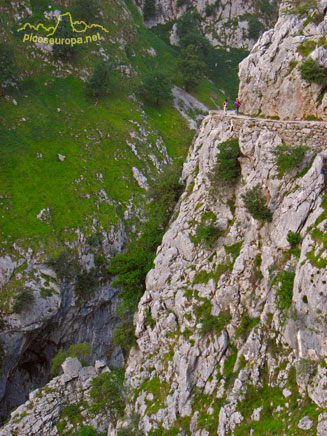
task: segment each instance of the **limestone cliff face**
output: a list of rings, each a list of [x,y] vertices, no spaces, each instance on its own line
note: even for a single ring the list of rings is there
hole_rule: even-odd
[[[75,292],[76,276],[70,276],[72,267],[67,260],[65,266],[68,277],[58,277],[54,270],[46,264],[45,251],[34,252],[30,250],[26,251],[16,243],[10,255],[1,258],[0,284],[3,286],[2,291],[4,298],[12,288],[26,287],[33,290],[34,302],[19,313],[1,314],[3,319],[1,342],[3,352],[0,379],[0,416],[6,417],[11,410],[24,402],[32,390],[43,386],[48,381],[51,360],[60,349],[67,349],[69,345],[84,342],[91,343],[94,359],[106,358],[109,365],[118,366],[123,360],[121,349],[112,344],[113,330],[119,321],[115,311],[118,291],[111,286],[109,278],[102,280],[98,271],[99,285],[96,291],[87,300],[81,302]],[[112,226],[108,233],[104,233],[102,243],[103,252],[108,258],[121,249],[126,237],[124,226]],[[81,231],[78,240],[71,244],[71,248],[75,250],[79,264],[88,271],[95,266],[95,247],[90,247]]]
[[[218,1],[190,0],[181,2],[177,0],[155,0],[156,15],[145,24],[152,26],[173,21],[179,18],[188,10],[194,10],[200,15],[204,32],[211,43],[215,46],[227,46],[247,49],[251,49],[256,41],[256,36],[249,34],[249,29],[251,18],[257,17],[256,25],[263,28],[270,28],[274,23],[279,1],[274,1],[260,2],[252,0],[248,1],[240,0],[224,0]],[[137,0],[136,2],[143,10],[146,0]],[[175,40],[173,31],[171,41],[174,43],[179,42]],[[264,2],[266,9],[261,6]]]
[[[0,431],[1,436],[24,435],[53,436],[61,434],[64,428],[65,435],[77,430],[82,426],[90,426],[102,433],[106,431],[108,418],[106,411],[100,414],[92,413],[90,409],[91,402],[90,397],[91,383],[96,376],[109,371],[104,362],[97,360],[95,366],[83,367],[77,358],[69,358],[62,364],[63,374],[54,378],[43,388],[32,391],[29,395],[29,400],[24,404],[15,410],[11,415],[11,420]],[[70,413],[64,413],[68,411],[67,406],[75,411]],[[81,412],[81,416],[76,416]]]
[[[302,64],[309,59],[313,59],[322,67],[327,68],[327,50],[325,40],[327,29],[327,1],[313,2],[301,2],[307,5],[305,11],[301,15],[296,7],[296,2],[283,1],[280,17],[274,29],[265,32],[253,48],[249,56],[241,62],[239,71],[240,83],[239,95],[243,105],[243,112],[250,114],[262,114],[272,116],[278,116],[282,119],[302,119],[311,115],[321,118],[327,118],[327,106],[326,81],[321,84],[311,83],[302,79],[300,69]]]
[[[327,135],[326,123],[312,121],[292,122],[258,119],[211,113],[203,122],[185,163],[183,173],[186,187],[157,254],[154,267],[147,276],[147,288],[135,317],[137,346],[131,350],[126,370],[126,386],[129,395],[125,418],[118,425],[118,429],[130,424],[130,417],[139,417],[138,434],[167,436],[176,435],[209,436],[213,435],[226,436],[232,431],[236,435],[261,435],[265,428],[273,429],[278,436],[307,434],[325,436],[327,431],[326,363],[327,359],[326,248],[325,234],[327,222],[325,186]],[[32,393],[29,402],[13,413],[9,423],[2,431],[14,431],[18,434],[43,435],[34,417],[42,416],[49,434],[56,434],[56,423],[65,404],[79,404],[89,392],[83,377],[90,378],[95,375],[95,370],[78,369],[75,379],[56,378],[38,395]],[[212,175],[220,143],[237,138],[240,146],[241,178],[235,186],[221,186],[213,181]],[[298,167],[280,177],[274,162],[273,149],[286,142],[293,147],[301,143],[307,147],[304,159]],[[258,184],[263,188],[267,204],[272,214],[272,222],[254,220],[244,206],[242,194]],[[209,248],[193,239],[198,227],[206,216],[220,230],[213,244]],[[117,436],[117,432],[107,416],[108,436]],[[297,246],[291,247],[288,237],[290,231],[297,235]],[[40,411],[49,394],[52,402],[44,413]],[[278,296],[284,293],[290,300],[282,307]],[[60,399],[50,392],[54,387],[63,393]],[[85,423],[96,421],[85,412]],[[103,416],[99,416],[100,428],[102,432]]]
[[[126,413],[136,412],[140,417],[140,427],[146,435],[156,430],[162,435],[187,434],[199,436],[236,434],[260,434],[260,425],[276,429],[278,435],[298,435],[307,427],[312,435],[325,436],[327,423],[323,408],[327,406],[327,395],[325,390],[327,346],[325,318],[327,314],[325,265],[326,253],[323,236],[326,223],[326,205],[324,200],[326,160],[326,126],[318,122],[287,122],[231,117],[226,118],[218,114],[211,114],[204,121],[184,166],[183,176],[187,185],[170,226],[158,250],[154,269],[147,275],[147,290],[142,298],[135,318],[137,346],[130,354],[126,374],[132,397]],[[232,138],[240,138],[242,178],[234,188],[212,185],[211,173],[215,164],[219,144]],[[302,141],[308,148],[301,166],[281,178],[273,162],[273,149],[285,141],[286,136],[293,147]],[[254,220],[245,209],[241,194],[258,184],[263,188],[267,203],[273,215],[272,223]],[[194,243],[195,230],[204,216],[211,216],[221,233],[214,245],[209,248]],[[284,284],[283,273],[291,277],[291,307],[283,310],[277,304],[276,293]],[[298,251],[292,251],[287,237],[289,231],[299,234],[301,240]],[[216,327],[204,329],[212,315],[216,318]],[[115,429],[107,434],[115,435]]]

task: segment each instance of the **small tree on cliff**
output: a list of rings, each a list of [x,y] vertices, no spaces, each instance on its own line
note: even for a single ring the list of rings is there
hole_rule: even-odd
[[[259,220],[264,220],[270,222],[272,221],[272,214],[268,207],[265,205],[266,201],[262,189],[259,184],[247,191],[242,196],[243,201],[246,208],[253,218]]]
[[[324,67],[318,64],[314,59],[310,58],[304,62],[300,67],[301,77],[305,80],[311,83],[315,83],[320,85],[324,85],[327,84],[327,68]]]

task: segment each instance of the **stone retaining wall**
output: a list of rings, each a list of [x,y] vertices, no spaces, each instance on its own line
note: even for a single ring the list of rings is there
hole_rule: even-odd
[[[217,120],[217,123],[223,121],[230,120],[237,137],[238,135],[239,137],[240,131],[247,127],[251,129],[256,128],[265,129],[276,132],[281,136],[285,144],[295,146],[304,145],[320,151],[327,149],[327,123],[320,121],[288,121],[272,120],[231,115],[226,116],[222,113],[213,111],[211,113],[213,119]]]

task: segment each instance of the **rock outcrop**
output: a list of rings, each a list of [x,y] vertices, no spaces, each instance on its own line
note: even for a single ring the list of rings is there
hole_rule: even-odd
[[[108,422],[108,417],[105,412],[101,414],[92,413],[89,409],[91,405],[90,394],[92,380],[98,375],[109,370],[105,363],[98,360],[94,366],[83,367],[77,358],[69,358],[62,364],[63,374],[51,380],[44,388],[35,390],[29,394],[29,400],[14,411],[8,424],[3,427],[0,431],[0,436],[24,436],[28,435],[33,436],[55,436],[61,434],[58,429],[64,429],[67,433],[71,431],[77,431],[83,426],[89,426],[102,433],[107,430]]]
[[[233,47],[238,48],[251,49],[256,41],[258,35],[264,28],[268,29],[274,25],[277,15],[278,5],[279,1],[268,1],[264,2],[236,0],[209,1],[197,0],[184,1],[180,2],[176,0],[156,0],[154,3],[156,12],[154,16],[147,20],[146,24],[151,27],[158,24],[163,24],[174,21],[190,10],[194,10],[201,17],[203,30],[206,36],[213,46],[218,47]],[[136,2],[142,11],[148,0],[137,0]],[[178,45],[178,40],[175,36],[175,27],[171,33],[171,42]]]
[[[95,291],[85,300],[81,301],[75,291],[76,283],[76,274],[74,277],[72,262],[78,262],[87,272],[95,267],[95,247],[89,246],[84,235],[80,233],[77,241],[71,245],[72,253],[78,257],[64,259],[60,279],[51,267],[45,263],[45,252],[24,251],[17,243],[10,256],[2,257],[2,290],[4,298],[22,288],[29,289],[33,296],[33,302],[28,305],[28,301],[23,301],[24,308],[16,313],[8,307],[8,313],[2,313],[3,323],[1,327],[2,333],[1,342],[2,350],[0,386],[0,412],[2,417],[8,416],[8,412],[24,402],[30,391],[43,386],[48,380],[51,360],[60,349],[66,349],[72,344],[86,342],[92,345],[94,359],[106,359],[111,366],[119,366],[123,361],[121,350],[112,343],[113,331],[119,320],[115,312],[118,290],[113,288],[110,283],[110,278],[104,279],[100,267],[97,272],[98,280]],[[113,226],[110,232],[102,234],[102,246],[103,254],[109,257],[121,249],[126,237],[123,227]]]
[[[327,21],[327,6],[326,1],[314,2],[304,1],[300,2],[304,10],[296,7],[296,2],[283,1],[280,17],[274,29],[265,32],[253,48],[249,56],[241,62],[239,71],[240,83],[239,95],[242,103],[242,111],[248,114],[263,114],[267,116],[276,116],[282,119],[303,119],[309,116],[327,119],[327,107],[326,78],[319,83],[312,83],[302,78],[301,71],[302,65],[310,59],[316,61],[317,65],[325,69],[325,77],[327,69],[327,47],[326,43]]]
[[[287,122],[231,117],[213,113],[204,120],[184,167],[183,177],[187,185],[169,228],[158,250],[154,269],[147,275],[147,290],[142,298],[135,318],[137,342],[129,357],[126,374],[133,401],[127,405],[126,414],[137,413],[140,417],[140,427],[146,435],[155,430],[162,435],[170,435],[172,430],[181,435],[186,433],[198,436],[216,434],[224,436],[233,431],[244,434],[268,424],[280,435],[297,435],[299,430],[310,426],[310,434],[320,435],[325,422],[323,410],[327,403],[324,389],[327,353],[326,328],[323,320],[327,311],[324,269],[326,253],[322,237],[326,223],[326,205],[324,200],[326,162],[325,141],[321,140],[324,124],[317,122],[294,123],[294,147],[300,143],[309,147],[301,164],[281,177],[274,162],[274,149],[283,144],[282,132],[287,133],[291,126]],[[238,137],[241,154],[242,179],[234,186],[218,186],[212,179],[219,144]],[[258,184],[262,187],[272,216],[272,223],[253,219],[244,207],[243,194]],[[209,217],[220,232],[214,244],[208,247],[196,241],[196,231],[205,217]],[[284,274],[292,280],[289,291],[290,304],[283,306],[278,296],[287,286]],[[299,247],[296,251],[288,240],[289,232],[298,235]]]

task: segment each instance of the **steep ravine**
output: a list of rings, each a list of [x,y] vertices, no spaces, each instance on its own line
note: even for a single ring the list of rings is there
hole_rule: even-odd
[[[141,300],[135,319],[136,324],[137,346],[131,350],[126,370],[126,384],[129,394],[124,421],[119,421],[118,428],[130,425],[129,416],[139,416],[138,425],[145,435],[197,435],[262,435],[266,431],[273,431],[278,435],[325,435],[327,426],[325,385],[327,374],[325,359],[327,355],[325,318],[327,314],[325,277],[326,249],[322,233],[326,225],[325,174],[326,170],[326,123],[312,121],[286,122],[224,115],[213,112],[204,120],[184,166],[183,176],[186,187],[169,227],[158,250],[154,269],[147,275],[147,289]],[[240,148],[241,179],[233,186],[220,186],[213,182],[212,173],[220,144],[237,137]],[[299,143],[308,147],[301,164],[280,178],[272,150],[284,143],[286,137],[293,148]],[[253,219],[246,209],[241,195],[257,184],[264,188],[266,201],[272,214],[272,222]],[[3,432],[14,431],[19,436],[27,430],[34,435],[57,434],[52,426],[54,433],[31,432],[31,426],[41,415],[30,402],[12,414],[13,418]],[[215,243],[207,248],[193,238],[203,218],[208,216],[219,231]],[[290,307],[281,306],[277,297],[284,282],[283,272],[293,275]],[[59,416],[64,404],[55,402],[46,416],[46,422],[56,422],[52,416]],[[287,235],[290,231],[299,236],[297,250],[290,246]],[[108,436],[116,436],[117,431],[111,424],[108,417]],[[41,392],[37,395],[44,403],[48,397]]]
[[[22,257],[25,261],[23,265],[29,273],[25,283],[34,290],[34,300],[33,305],[28,306],[20,313],[14,313],[6,317],[2,330],[2,343],[6,354],[2,358],[2,371],[0,396],[1,400],[0,416],[6,417],[11,410],[19,405],[27,399],[29,392],[38,387],[42,387],[49,379],[49,372],[52,359],[60,349],[66,349],[72,344],[88,342],[92,347],[92,352],[94,359],[105,358],[108,364],[115,367],[121,364],[123,360],[121,349],[112,343],[113,331],[119,320],[115,312],[118,290],[111,286],[110,279],[100,280],[97,290],[87,301],[80,301],[75,291],[76,283],[76,275],[68,278],[58,278],[54,270],[40,260],[40,254],[36,253],[33,257],[25,259],[22,252]],[[91,250],[86,244],[81,241],[79,247],[81,255],[78,260],[86,268],[94,267],[94,246]],[[124,231],[116,232],[116,242],[112,240],[110,245],[103,240],[103,249],[110,256],[110,250],[122,249],[118,246],[124,242]],[[19,273],[13,270],[11,280],[18,280]],[[66,267],[68,275],[72,266],[67,262]],[[98,269],[99,280],[102,271]]]
[[[320,23],[310,22],[295,13],[285,14],[285,7],[292,3],[284,1],[282,7],[282,14],[274,30],[266,32],[240,67],[242,109],[245,113],[270,116],[276,119],[228,115],[212,112],[203,122],[184,165],[183,176],[186,186],[157,253],[154,267],[147,276],[147,286],[135,317],[137,344],[130,352],[126,369],[126,405],[124,418],[115,423],[110,414],[99,415],[99,426],[88,405],[90,384],[95,375],[107,370],[103,362],[83,370],[77,361],[68,361],[63,368],[64,373],[42,389],[31,393],[28,402],[12,413],[9,423],[0,431],[0,435],[69,435],[72,431],[90,423],[100,432],[108,430],[108,436],[134,435],[159,436],[264,435],[293,436],[310,435],[325,436],[327,432],[327,292],[326,283],[327,249],[326,173],[327,123],[313,118],[324,118],[324,98],[321,88],[302,79],[299,67],[310,56],[327,68],[322,39],[326,21],[325,2],[317,2]],[[66,334],[87,340],[98,320],[82,310],[79,316],[85,326],[80,334],[73,320],[79,308],[73,304],[73,311],[59,322],[57,331],[49,323],[41,340],[65,344]],[[221,145],[231,140],[239,145],[240,178],[233,184],[222,184],[213,177]],[[271,220],[255,219],[245,207],[243,195],[256,186],[261,187]],[[276,151],[286,145],[292,148],[304,147],[304,156],[294,168],[281,174],[276,162]],[[111,327],[112,289],[106,285],[101,290],[108,298],[100,312],[102,321],[109,315],[108,331]],[[304,58],[300,57],[294,39],[297,30],[304,33],[297,42],[305,45],[313,37],[316,48]],[[55,292],[39,310],[57,317],[46,309],[56,310],[61,305]],[[278,53],[287,53],[286,64],[295,66],[289,75],[280,70]],[[76,428],[64,413],[69,405],[78,407]],[[21,336],[19,346],[37,355],[33,336],[30,347]],[[101,329],[95,348],[101,347],[102,338],[110,337],[110,332]],[[210,223],[210,233],[203,233],[204,224]],[[280,86],[279,77],[291,88]],[[25,324],[37,326],[36,320]],[[309,8],[308,13],[315,13],[315,8]],[[289,97],[289,89],[297,89]]]
[[[183,175],[187,183],[180,205],[157,253],[154,269],[148,274],[146,291],[140,303],[136,321],[137,347],[131,352],[126,372],[128,384],[134,395],[133,406],[128,405],[127,414],[133,411],[140,415],[140,425],[146,435],[159,428],[158,434],[177,434],[206,435],[249,434],[259,435],[265,429],[275,430],[278,435],[325,434],[327,397],[324,388],[326,377],[326,325],[325,246],[318,234],[326,225],[325,200],[326,144],[313,135],[321,129],[326,131],[326,125],[321,123],[298,123],[294,135],[297,141],[309,147],[302,165],[280,179],[273,161],[273,149],[283,143],[282,135],[277,132],[276,126],[286,133],[290,125],[278,121],[226,118],[213,114],[205,119],[184,167]],[[210,175],[214,167],[219,144],[236,137],[240,140],[242,178],[234,188],[213,186]],[[273,214],[271,223],[253,219],[245,209],[241,194],[258,184],[263,187],[268,205]],[[223,232],[211,249],[193,243],[195,231],[205,213],[214,217],[214,223]],[[276,293],[283,282],[281,274],[285,271],[295,275],[290,309],[282,308],[276,304]],[[301,247],[297,253],[292,250],[287,238],[289,231],[300,235]],[[212,314],[220,320],[220,329],[203,331],[203,325]],[[149,326],[149,312],[154,322]],[[305,426],[312,430],[305,434]]]

